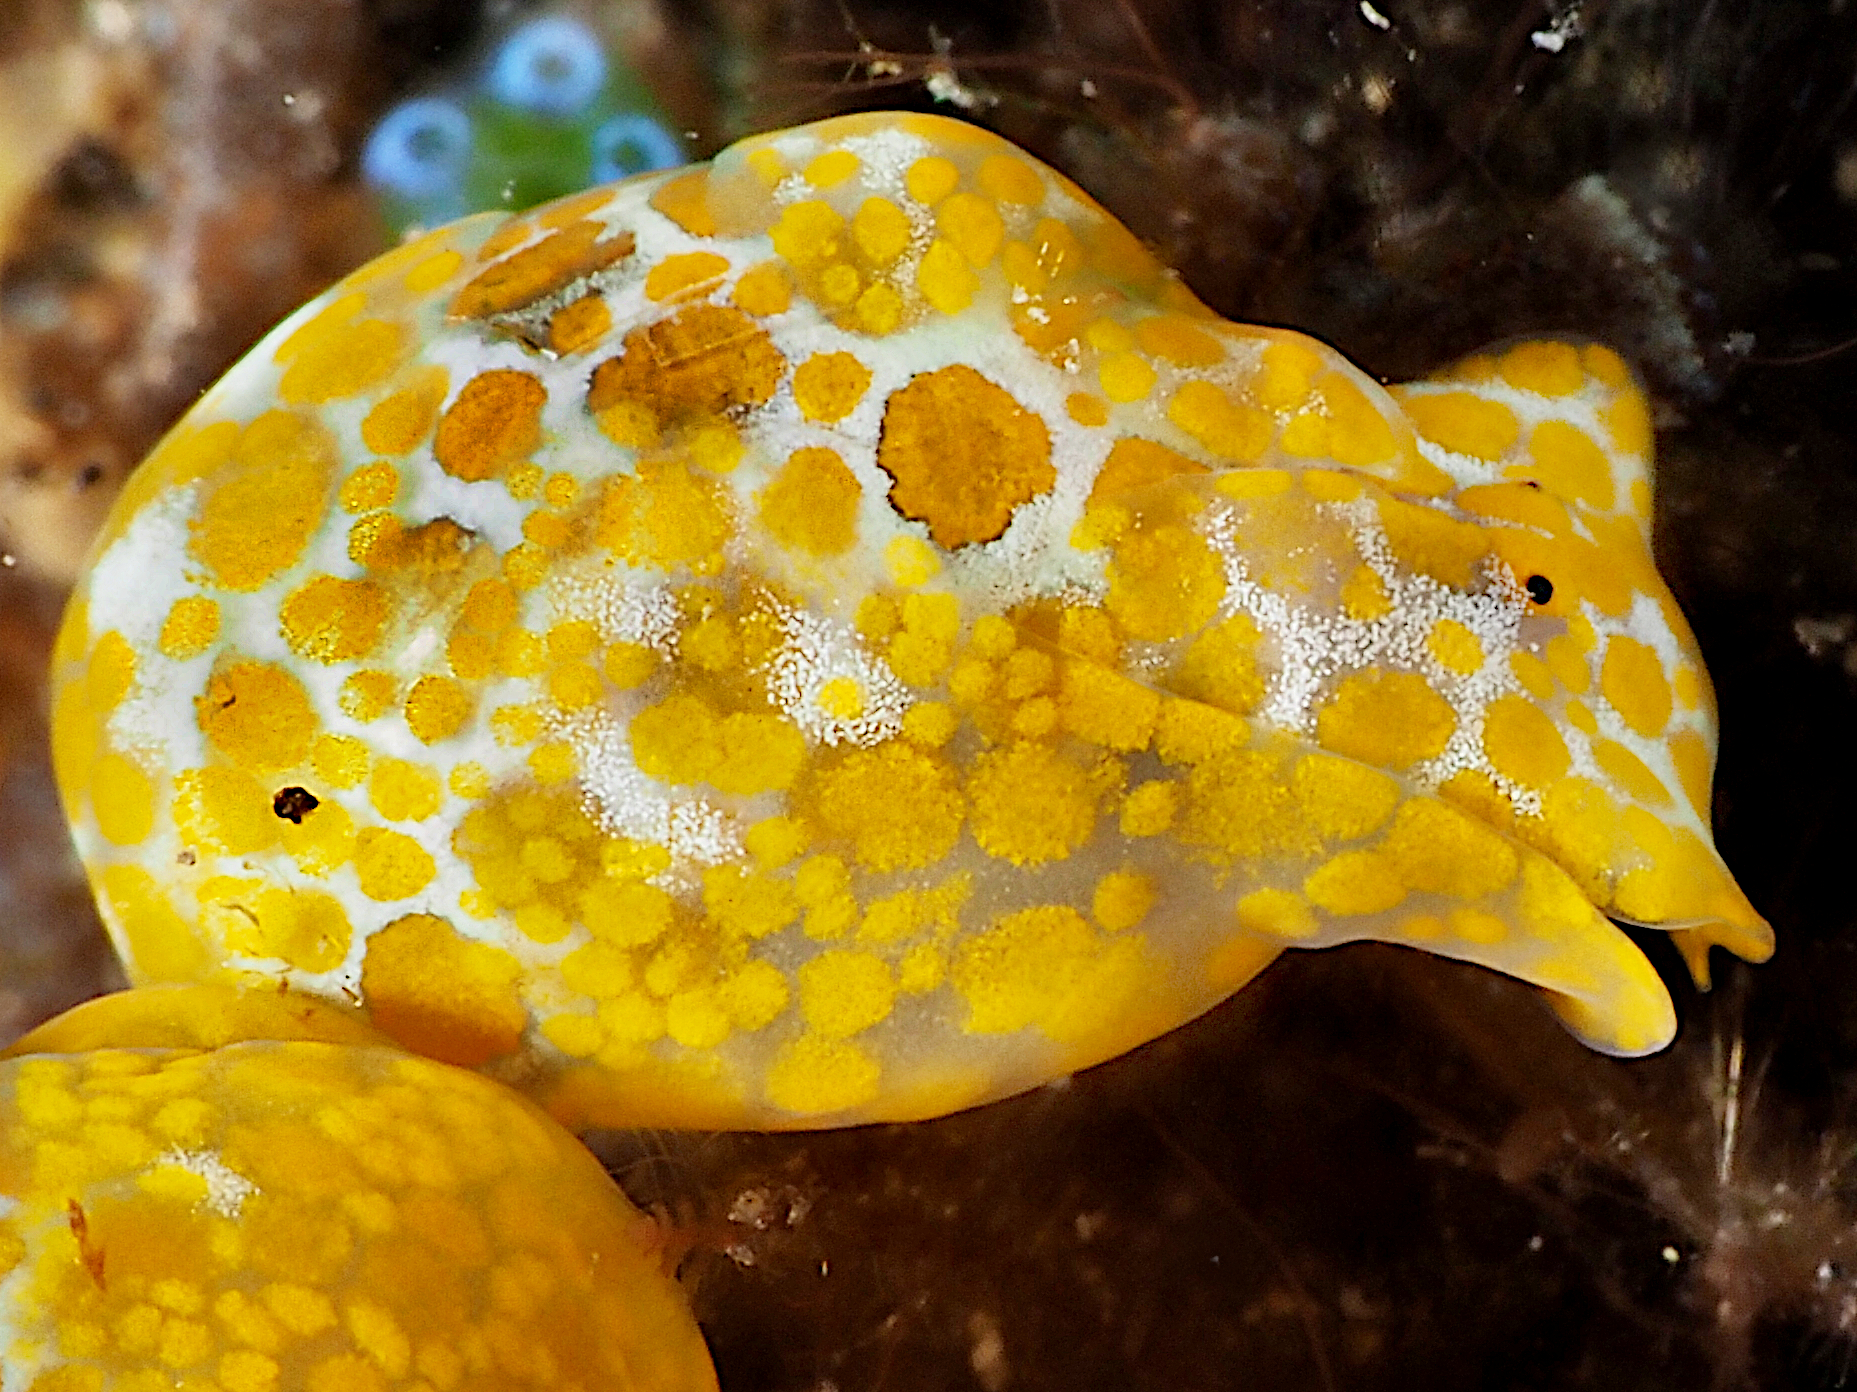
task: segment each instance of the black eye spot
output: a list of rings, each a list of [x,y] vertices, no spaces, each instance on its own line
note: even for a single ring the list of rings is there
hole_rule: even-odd
[[[1553,598],[1554,586],[1547,577],[1537,574],[1528,576],[1524,586],[1531,601],[1538,605],[1545,605]]]
[[[319,799],[302,787],[292,786],[281,789],[275,795],[273,801],[274,814],[297,825],[301,824],[303,816],[319,807]]]

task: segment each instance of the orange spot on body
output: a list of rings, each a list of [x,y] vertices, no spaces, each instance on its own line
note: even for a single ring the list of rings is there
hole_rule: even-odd
[[[553,233],[539,243],[495,262],[460,289],[449,309],[453,318],[479,319],[517,311],[631,255],[636,243],[631,231],[620,231],[600,241],[607,229],[601,224],[585,220]]]
[[[933,541],[945,548],[993,540],[1003,534],[1017,507],[1048,492],[1056,481],[1048,433],[1040,417],[1024,409],[1007,391],[962,363],[917,376],[887,399],[876,463],[895,480],[888,497],[902,516],[927,523]]]
[[[510,464],[527,457],[540,443],[540,415],[547,393],[537,378],[525,372],[497,369],[478,374],[468,382],[440,420],[434,442],[434,455],[445,471],[470,483],[499,476]]]
[[[757,404],[770,400],[787,364],[765,330],[738,309],[703,303],[687,307],[669,318],[633,331],[625,337],[620,355],[600,363],[593,372],[587,405],[596,414],[629,402],[649,409],[661,424]]]

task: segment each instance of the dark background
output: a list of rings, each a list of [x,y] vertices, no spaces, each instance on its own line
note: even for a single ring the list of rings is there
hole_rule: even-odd
[[[598,1142],[625,1186],[694,1246],[685,1269],[726,1390],[1099,1389],[1838,1388],[1857,1378],[1857,910],[1857,699],[1857,472],[1851,411],[1857,378],[1857,7],[1840,0],[1593,0],[1571,9],[1523,0],[1042,0],[664,2],[576,7],[608,29],[706,155],[740,133],[880,104],[932,108],[927,84],[1082,182],[1228,316],[1314,332],[1387,380],[1420,374],[1495,340],[1541,331],[1591,335],[1623,350],[1654,389],[1659,429],[1658,558],[1700,637],[1722,704],[1717,839],[1781,946],[1762,968],[1719,962],[1716,991],[1697,996],[1662,943],[1647,942],[1678,996],[1681,1036],[1657,1059],[1622,1064],[1582,1050],[1513,982],[1387,946],[1288,956],[1233,1001],[1192,1026],[1065,1085],[933,1124],[810,1136],[605,1135]],[[415,0],[0,0],[0,622],[0,1032],[10,1033],[117,981],[64,838],[46,767],[42,667],[65,587],[107,499],[161,430],[272,321],[387,243],[355,168],[361,139],[391,101],[451,76],[532,6]]]

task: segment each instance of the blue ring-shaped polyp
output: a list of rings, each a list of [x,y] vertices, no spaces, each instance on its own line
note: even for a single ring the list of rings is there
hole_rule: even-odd
[[[607,79],[607,57],[598,36],[582,22],[565,15],[543,17],[522,26],[501,45],[492,59],[486,84],[490,96],[506,105],[542,116],[564,119],[579,115],[598,95]]]
[[[392,108],[370,134],[361,155],[363,176],[373,185],[413,200],[431,199],[457,191],[471,153],[473,136],[470,118],[458,104],[441,97],[417,97]]]
[[[684,162],[686,157],[680,143],[652,118],[637,114],[615,116],[600,126],[592,137],[592,180],[599,184],[654,170],[673,167]]]

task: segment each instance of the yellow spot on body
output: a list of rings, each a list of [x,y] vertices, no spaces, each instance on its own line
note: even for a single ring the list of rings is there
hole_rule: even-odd
[[[1441,619],[1433,625],[1426,638],[1426,649],[1445,669],[1461,676],[1473,676],[1481,667],[1485,658],[1481,642],[1471,630],[1457,620]]]
[[[1570,767],[1570,755],[1566,745],[1551,719],[1532,702],[1516,697],[1504,697],[1490,703],[1484,715],[1483,748],[1493,767],[1504,777],[1529,788],[1544,789],[1564,776]]]
[[[135,650],[118,631],[111,629],[99,636],[89,661],[85,676],[85,696],[93,713],[102,715],[117,706],[134,685],[138,664]]]
[[[818,690],[817,702],[822,712],[833,719],[842,720],[854,720],[864,712],[864,700],[862,691],[855,678],[839,677],[824,682]]]
[[[1304,880],[1303,891],[1310,902],[1334,914],[1348,916],[1371,914],[1395,907],[1406,898],[1407,891],[1392,862],[1378,851],[1344,851],[1316,869]]]
[[[1298,337],[1273,341],[1265,348],[1259,370],[1251,385],[1252,395],[1267,409],[1277,412],[1291,412],[1302,406],[1310,395],[1315,378],[1326,366],[1324,357],[1311,343]]]
[[[188,922],[170,904],[152,875],[138,865],[106,865],[99,878],[99,899],[137,978],[145,982],[185,982],[202,980],[211,973],[209,952]]]
[[[951,161],[942,156],[925,156],[913,162],[905,175],[905,186],[909,196],[921,204],[933,206],[954,191],[960,180],[959,168]]]
[[[1400,786],[1392,777],[1361,763],[1313,753],[1298,760],[1291,775],[1291,788],[1303,819],[1325,840],[1353,840],[1370,834],[1383,825],[1399,801]]]
[[[322,524],[336,461],[335,444],[320,423],[275,409],[259,416],[241,431],[233,462],[235,466],[207,483],[205,495],[190,526],[189,551],[223,588],[249,593],[298,560],[310,537]]]
[[[279,357],[288,363],[276,389],[280,400],[293,405],[318,405],[355,396],[387,379],[401,363],[407,350],[407,331],[402,325],[379,319],[360,319],[337,324],[330,316],[361,296],[350,296],[336,302],[290,338],[279,351]]]
[[[1530,653],[1517,651],[1510,656],[1510,669],[1516,679],[1535,700],[1545,702],[1552,697],[1554,690],[1554,675],[1547,663]]]
[[[1269,418],[1253,407],[1234,402],[1214,384],[1199,380],[1190,380],[1179,387],[1168,402],[1167,418],[1218,457],[1239,462],[1252,462],[1261,456],[1272,435]]]
[[[849,353],[838,351],[813,355],[795,369],[791,388],[795,403],[805,418],[827,424],[836,423],[850,413],[862,398],[871,381],[871,372],[858,358]]]
[[[991,155],[981,162],[977,176],[978,186],[992,197],[1002,202],[1034,207],[1044,199],[1044,181],[1024,160],[1007,155]]]
[[[469,720],[475,704],[464,687],[453,679],[435,674],[422,677],[416,682],[406,698],[404,713],[408,727],[424,744],[432,744],[457,734]]]
[[[1102,317],[1091,321],[1084,333],[1084,342],[1104,353],[1124,352],[1134,348],[1136,340],[1132,332],[1123,324],[1114,318]]]
[[[1586,375],[1577,347],[1568,343],[1552,341],[1533,341],[1519,344],[1505,352],[1499,362],[1499,370],[1504,380],[1513,387],[1551,397],[1568,395],[1578,391],[1585,385]]]
[[[1521,857],[1508,841],[1473,818],[1433,798],[1414,798],[1401,805],[1379,851],[1394,867],[1405,888],[1466,899],[1478,899],[1508,887],[1517,874]]]
[[[857,327],[869,334],[883,336],[895,331],[902,323],[904,303],[899,293],[889,284],[879,282],[868,286],[859,296],[853,307],[853,314]]]
[[[1470,942],[1487,946],[1500,942],[1508,936],[1508,926],[1503,919],[1483,910],[1461,908],[1452,910],[1447,917],[1450,931],[1456,936]]]
[[[1649,456],[1652,444],[1652,430],[1648,406],[1642,394],[1634,388],[1622,390],[1612,404],[1601,411],[1601,419],[1608,431],[1617,450],[1626,454]]]
[[[1247,931],[1291,939],[1305,938],[1314,935],[1318,927],[1318,921],[1308,902],[1301,895],[1285,890],[1265,888],[1251,892],[1240,899],[1235,907],[1238,925]]]
[[[1595,737],[1591,742],[1593,755],[1602,770],[1634,801],[1656,807],[1668,807],[1671,801],[1669,792],[1663,783],[1641,759],[1629,749],[1616,741]]]
[[[736,307],[758,318],[785,313],[791,302],[791,283],[783,266],[777,262],[764,262],[745,272],[737,282],[731,298]]]
[[[373,453],[394,456],[406,454],[423,442],[431,431],[448,388],[448,371],[441,366],[429,365],[409,370],[404,379],[408,384],[384,398],[370,409],[361,426],[362,443]],[[368,504],[372,506],[387,506],[393,501],[390,494],[385,500]]]
[[[731,534],[732,522],[722,490],[708,476],[695,474],[677,459],[652,458],[641,460],[634,475],[618,475],[610,480],[600,503],[595,532],[597,542],[636,565],[687,566],[699,574],[713,574],[722,567],[721,547]]]
[[[1698,814],[1707,817],[1709,810],[1714,755],[1709,743],[1702,734],[1692,729],[1680,729],[1672,734],[1669,740],[1669,751],[1688,799]]]
[[[831,261],[840,253],[839,240],[845,230],[845,220],[830,204],[819,200],[809,200],[786,205],[768,232],[776,253],[795,266],[809,266]]]
[[[387,820],[423,820],[437,812],[442,802],[442,787],[436,773],[428,766],[383,756],[374,763],[369,786],[371,804],[376,812]]]
[[[379,828],[365,828],[357,833],[354,861],[359,888],[365,896],[377,902],[392,902],[415,895],[434,879],[436,867],[431,855],[414,839],[401,833]]]
[[[657,668],[658,655],[646,646],[621,642],[608,647],[602,661],[602,670],[608,681],[621,690],[629,690],[643,684]]]
[[[1383,497],[1378,507],[1388,544],[1397,558],[1410,568],[1458,589],[1472,589],[1479,563],[1491,550],[1490,538],[1481,527],[1457,521],[1432,508]]]
[[[1152,876],[1136,871],[1124,870],[1109,873],[1098,880],[1092,895],[1092,914],[1106,930],[1117,932],[1136,926],[1147,917],[1159,895],[1159,888]]]
[[[1218,339],[1178,314],[1162,314],[1138,320],[1134,331],[1136,341],[1145,352],[1179,367],[1202,368],[1215,366],[1224,361],[1225,352]]]
[[[955,845],[966,812],[960,790],[949,767],[924,751],[892,742],[867,749],[857,748],[823,764],[814,776],[810,797],[824,832],[850,843],[861,866],[878,871],[923,867],[942,859]]]
[[[1138,935],[1122,934],[1105,942],[1078,911],[1062,904],[1028,908],[999,918],[989,929],[961,943],[949,968],[949,981],[967,1002],[969,1013],[963,1028],[972,1034],[1010,1033],[1034,1025],[1058,1040],[1081,1037],[1101,1028],[1107,1014],[1129,1006],[1129,996],[1143,986],[1142,944]]]
[[[1546,650],[1546,664],[1556,680],[1574,694],[1584,694],[1591,685],[1591,672],[1587,651],[1572,637],[1563,633],[1549,640]]]
[[[1100,399],[1087,393],[1072,393],[1066,400],[1066,410],[1072,420],[1078,424],[1090,427],[1100,427],[1108,423],[1108,409]]]
[[[865,199],[852,221],[853,239],[867,260],[877,267],[889,266],[906,250],[913,234],[912,226],[907,215],[888,199],[876,196]]]
[[[956,193],[941,201],[936,210],[937,227],[943,237],[951,244],[976,268],[988,266],[997,254],[1003,238],[1003,224],[996,206],[992,201],[974,194]]]
[[[375,1025],[413,1051],[444,1062],[471,1068],[516,1049],[528,1017],[517,988],[523,970],[518,961],[502,950],[462,938],[444,919],[424,914],[408,914],[370,936],[362,966],[361,989]]]
[[[1340,597],[1344,613],[1358,622],[1374,622],[1391,613],[1393,606],[1391,597],[1384,582],[1374,570],[1364,564],[1358,566],[1342,588]]]
[[[120,754],[108,753],[96,760],[90,771],[90,799],[99,832],[115,845],[135,845],[144,841],[152,829],[155,810],[155,786],[149,776],[131,760]]]
[[[1185,527],[1169,524],[1132,531],[1120,543],[1108,568],[1109,587],[1105,603],[1108,610],[1133,638],[1161,642],[1190,633],[1212,619],[1228,585],[1221,560],[1201,537]]]
[[[851,1042],[807,1033],[783,1046],[768,1069],[767,1098],[777,1108],[801,1115],[820,1115],[860,1107],[878,1097],[881,1078],[880,1064],[865,1051]]]
[[[823,953],[802,965],[797,972],[801,1010],[808,1028],[823,1038],[848,1038],[884,1020],[890,1014],[897,992],[896,979],[883,959],[866,952],[835,949]]]
[[[279,824],[263,785],[249,775],[236,769],[210,767],[184,772],[176,777],[173,814],[181,841],[188,847],[231,855],[252,854],[269,848],[276,840]]]
[[[1608,512],[1615,503],[1615,484],[1611,466],[1603,451],[1584,431],[1565,421],[1548,420],[1535,427],[1528,440],[1533,463],[1521,472],[1539,482],[1546,491],[1565,502],[1581,504]]]
[[[1451,705],[1418,674],[1372,667],[1343,679],[1332,700],[1317,713],[1317,736],[1326,748],[1375,766],[1399,770],[1442,753],[1457,723]]]
[[[280,610],[281,630],[286,641],[296,655],[325,664],[353,661],[368,656],[378,646],[389,617],[388,598],[381,588],[369,580],[347,580],[321,573],[304,582],[285,599]]]
[[[1160,711],[1160,696],[1144,686],[1105,667],[1090,662],[1068,662],[1063,669],[1058,713],[1065,728],[1089,742],[1117,750],[1132,751],[1147,747]]]
[[[220,612],[218,604],[211,599],[200,596],[185,596],[175,601],[164,621],[158,640],[159,650],[166,656],[177,661],[190,659],[204,653],[217,638],[220,626]]]
[[[331,895],[312,892],[294,892],[267,886],[258,881],[219,877],[201,887],[202,925],[219,932],[231,952],[255,958],[276,958],[299,970],[321,972],[333,969],[346,958],[351,938],[350,923],[340,902]]]
[[[698,167],[667,181],[659,186],[650,199],[652,208],[667,217],[692,236],[709,237],[716,235],[718,226],[707,202],[708,168]]]
[[[269,664],[246,662],[232,664],[212,673],[201,696],[194,699],[197,722],[211,744],[235,764],[257,769],[287,768],[302,762],[317,731],[318,721],[301,684],[286,670]]]
[[[648,299],[660,302],[696,289],[706,287],[720,280],[730,269],[728,259],[711,252],[699,251],[666,256],[654,265],[645,280],[644,291]]]
[[[1087,841],[1096,822],[1096,808],[1103,789],[1092,775],[1044,744],[1017,743],[985,752],[976,759],[968,783],[971,828],[978,845],[989,854],[1022,866],[1067,858]]]
[[[413,267],[404,277],[403,284],[408,292],[415,295],[424,295],[440,287],[454,275],[464,264],[463,254],[455,250],[446,250],[426,258]]]
[[[1106,355],[1098,364],[1098,381],[1103,393],[1113,403],[1128,403],[1144,399],[1154,387],[1157,377],[1155,370],[1146,359],[1132,352],[1119,352]]]
[[[389,507],[396,500],[400,483],[399,470],[387,461],[378,461],[356,471],[343,481],[337,498],[343,509],[351,513],[361,513]]]
[[[856,175],[861,167],[861,162],[856,155],[847,150],[838,149],[825,152],[813,158],[804,169],[804,178],[816,187],[823,188],[832,187]]]
[[[383,716],[397,704],[399,688],[396,680],[390,673],[376,670],[356,672],[345,680],[338,695],[338,703],[343,712],[361,723],[368,723]]]
[[[1633,731],[1647,738],[1659,737],[1668,725],[1672,711],[1672,695],[1660,656],[1648,645],[1623,635],[1615,635],[1608,641],[1600,673],[1600,685],[1607,701]]]
[[[926,583],[937,575],[941,568],[939,559],[929,545],[916,537],[904,535],[892,539],[886,546],[884,554],[885,570],[892,582],[904,588],[914,588]]]
[[[931,307],[943,314],[952,316],[960,313],[968,307],[979,287],[978,276],[957,248],[948,240],[938,237],[926,250],[918,264],[916,276],[917,288]]]
[[[1120,829],[1125,836],[1142,837],[1159,835],[1171,829],[1178,811],[1179,785],[1163,780],[1151,780],[1132,789],[1123,804],[1120,816]]]
[[[1488,461],[1498,461],[1513,447],[1520,435],[1520,425],[1511,408],[1466,391],[1407,395],[1401,403],[1417,432],[1447,450]]]

